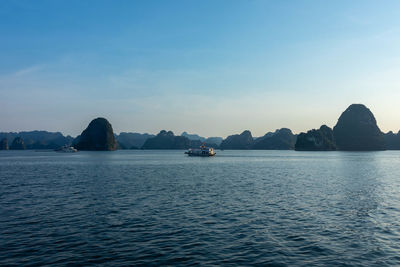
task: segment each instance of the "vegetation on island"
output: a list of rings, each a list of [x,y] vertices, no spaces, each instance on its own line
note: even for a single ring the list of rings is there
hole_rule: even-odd
[[[352,104],[342,113],[336,125],[333,129],[334,137],[337,146],[339,150],[356,151],[361,151],[386,150],[384,135],[379,128],[372,112],[365,106],[361,104]]]
[[[306,133],[302,133],[297,136],[297,141],[295,145],[295,150],[300,151],[331,151],[337,149],[334,139],[333,134],[333,130],[326,125],[322,125],[319,129],[312,129]]]
[[[23,138],[19,137],[16,137],[13,141],[10,148],[12,150],[22,150],[26,149],[26,146]]]
[[[272,132],[267,133],[267,134],[262,137],[255,140],[252,149],[267,150],[293,150],[295,146],[297,136],[293,134],[291,130],[287,128],[281,128],[272,133]]]
[[[1,138],[0,145],[0,150],[9,150],[8,140],[7,138],[3,138],[2,140]]]
[[[227,137],[227,138],[223,140],[220,146],[221,149],[251,149],[251,148],[253,144],[254,140],[250,131],[249,130],[245,130],[240,134],[231,135]]]
[[[92,120],[86,129],[82,133],[77,141],[76,146],[75,144],[76,149],[80,150],[97,151],[112,151],[117,149],[117,143],[115,139],[112,127],[110,123],[104,118],[97,118]]]

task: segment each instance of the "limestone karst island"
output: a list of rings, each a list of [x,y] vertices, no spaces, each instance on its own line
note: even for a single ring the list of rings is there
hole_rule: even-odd
[[[332,151],[337,150],[350,151],[400,150],[400,132],[396,134],[392,132],[384,133],[380,130],[373,114],[367,107],[361,104],[352,104],[342,113],[333,129],[325,125],[317,129],[313,129],[305,133],[295,134],[288,128],[282,128],[272,132],[268,132],[264,136],[255,138],[248,129],[239,134],[231,135],[224,139],[220,137],[205,138],[194,134],[190,135],[185,132],[178,137],[171,131],[162,130],[157,135],[133,133],[125,133],[115,134],[109,121],[104,118],[97,118],[91,121],[87,128],[77,137],[64,136],[60,133],[54,133],[43,131],[38,131],[14,133],[0,133],[0,150],[46,149],[56,149],[62,146],[71,145],[81,151],[111,151],[119,149],[187,149],[204,145],[217,149],[228,150],[285,150],[308,151]]]
[[[400,50],[400,0],[295,0],[0,0],[0,266],[177,266],[236,266],[323,267],[327,266],[366,267],[400,266]]]

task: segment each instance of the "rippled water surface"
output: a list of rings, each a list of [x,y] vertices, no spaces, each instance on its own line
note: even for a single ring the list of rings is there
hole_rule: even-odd
[[[112,266],[125,265],[189,265],[193,264],[212,265],[266,265],[287,266],[334,265],[385,266],[400,265],[400,152],[367,152],[361,153],[337,152],[251,151],[219,151],[215,158],[196,158],[183,156],[183,151],[134,151],[61,153],[25,151],[2,151],[0,155],[0,266],[38,265],[97,264]]]

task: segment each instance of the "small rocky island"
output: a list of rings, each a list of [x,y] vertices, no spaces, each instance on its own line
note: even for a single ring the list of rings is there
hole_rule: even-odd
[[[296,135],[294,135],[290,129],[286,128],[282,128],[277,130],[274,132],[267,132],[263,137],[254,138],[249,130],[245,130],[240,134],[231,135],[222,141],[220,148],[223,149],[230,150],[228,149],[243,150],[255,149],[258,150],[293,150],[296,142]]]
[[[191,143],[191,142],[187,137],[181,136],[175,136],[173,132],[169,131],[161,130],[157,136],[150,138],[146,140],[142,147],[144,149],[186,149],[190,147]]]
[[[270,150],[293,150],[296,142],[296,135],[294,135],[290,129],[286,128],[282,128],[275,131],[276,132],[271,132],[266,134],[262,137],[255,140],[254,144],[251,149]]]
[[[372,112],[365,106],[361,104],[352,104],[342,113],[336,125],[333,129],[334,137],[337,146],[339,150],[356,151],[363,151],[386,150],[384,135],[379,128]]]
[[[3,138],[2,140],[1,138],[0,145],[0,150],[9,150],[8,141],[8,139],[7,138]]]
[[[365,105],[359,104],[351,104],[340,116],[336,125],[333,130],[324,125],[318,130],[312,130],[305,133],[301,133],[298,137],[296,142],[295,149],[299,151],[328,151],[332,150],[353,151],[373,151],[384,150],[395,145],[396,135],[393,134],[385,136],[378,127],[376,120],[373,114]],[[385,138],[392,141],[389,145],[385,143]]]
[[[251,149],[253,142],[254,141],[251,132],[248,130],[244,130],[241,134],[237,134],[229,136],[225,139],[222,142],[220,146],[221,149]]]
[[[23,138],[19,137],[15,137],[13,141],[10,148],[12,150],[25,150],[26,148],[26,146]]]
[[[88,126],[77,139],[79,139],[75,143],[75,148],[79,150],[96,151],[112,151],[117,149],[117,143],[114,136],[113,129],[110,123],[104,118],[97,118],[92,120]]]
[[[331,151],[337,149],[334,139],[333,134],[333,130],[326,125],[322,125],[319,129],[315,129],[311,130],[306,133],[302,133],[298,135],[296,144],[295,145],[295,150],[300,151]]]
[[[400,150],[400,131],[396,134],[391,131],[384,135],[386,145],[386,149],[391,150]]]

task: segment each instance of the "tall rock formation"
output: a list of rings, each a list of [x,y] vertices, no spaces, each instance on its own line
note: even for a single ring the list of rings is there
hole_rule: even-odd
[[[222,142],[220,146],[221,149],[236,149],[240,150],[245,149],[251,149],[252,146],[254,141],[251,132],[248,130],[243,131],[239,136],[238,134],[229,136],[225,139]]]
[[[141,148],[146,149],[186,149],[190,148],[191,142],[187,137],[181,136],[175,136],[173,132],[171,131],[167,131],[163,130],[156,136],[152,138],[148,138]]]
[[[14,139],[10,148],[12,150],[25,150],[26,148],[26,146],[24,142],[24,138],[23,140],[21,137],[18,137],[14,138]]]
[[[0,150],[9,150],[8,141],[8,139],[7,138],[3,138],[0,142]]]
[[[293,150],[296,142],[296,137],[289,128],[283,128],[278,130],[277,130],[273,133],[268,133],[262,137],[257,139],[253,145],[253,149],[277,150]]]
[[[78,141],[75,146],[78,150],[101,151],[109,151],[116,150],[117,146],[112,127],[110,123],[104,118],[97,118],[92,120],[86,129],[81,134]]]
[[[385,143],[383,134],[377,125],[376,119],[370,110],[365,106],[361,104],[352,104],[342,113],[336,125],[333,130],[336,143],[339,150],[356,151],[362,151],[385,150]]]
[[[321,125],[320,129],[316,130],[315,129],[311,130],[306,133],[302,133],[298,135],[297,140],[295,146],[295,150],[300,151],[327,151],[336,150],[337,148],[335,143],[332,129],[325,125]]]

